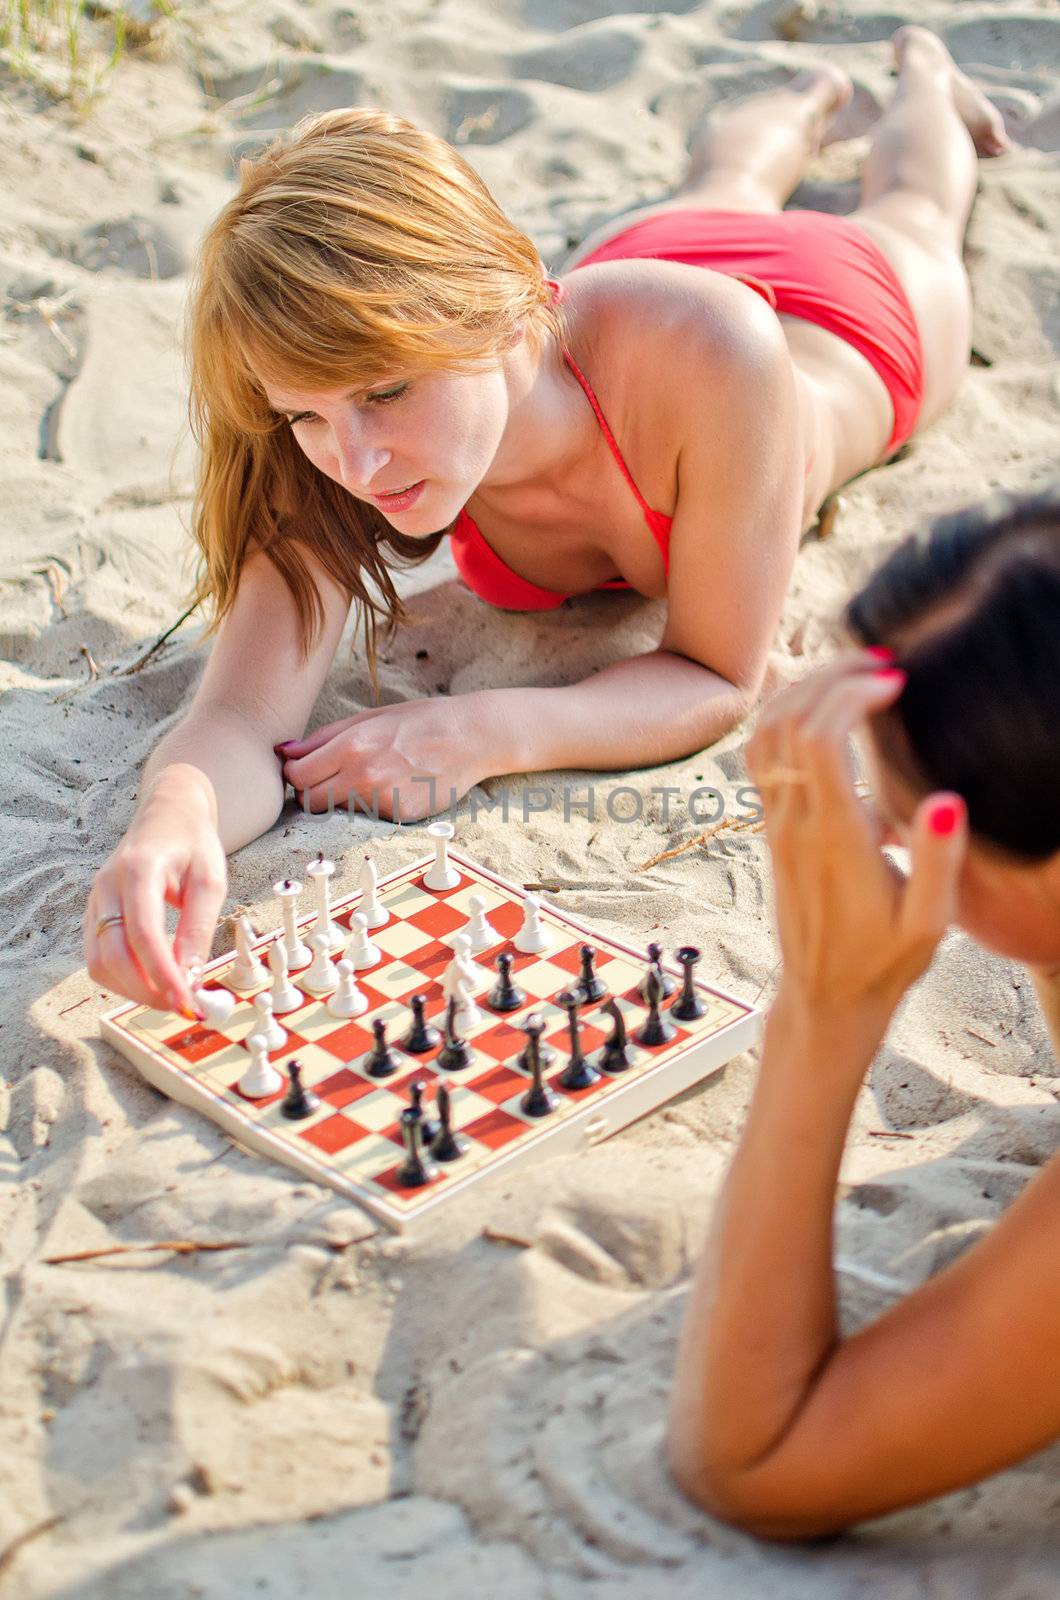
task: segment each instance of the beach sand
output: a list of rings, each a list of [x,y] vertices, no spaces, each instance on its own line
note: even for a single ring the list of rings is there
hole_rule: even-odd
[[[662,1422],[689,1273],[748,1102],[755,1062],[747,1057],[603,1146],[472,1193],[411,1244],[379,1231],[359,1208],[236,1149],[214,1126],[158,1096],[97,1039],[105,998],[83,971],[79,927],[88,884],[129,821],[141,763],[186,707],[204,661],[195,617],[152,653],[151,645],[181,614],[191,569],[188,511],[193,462],[185,424],[179,322],[197,236],[230,191],[234,158],[307,110],[373,100],[453,138],[555,267],[568,246],[617,210],[663,196],[701,113],[826,55],[852,71],[858,93],[795,203],[849,211],[866,133],[891,91],[889,35],[904,20],[930,23],[995,98],[1021,148],[982,169],[966,252],[976,294],[975,363],[953,408],[897,461],[849,487],[832,537],[801,552],[777,641],[777,669],[795,674],[828,657],[842,600],[899,537],[933,513],[1045,478],[1055,463],[1059,368],[1060,16],[1048,1],[805,7],[781,40],[778,3],[622,7],[618,0],[419,0],[348,5],[188,1],[126,53],[94,105],[78,116],[31,84],[1,83],[0,482],[4,885],[0,975],[4,1003],[0,1238],[5,1268],[0,1418],[0,1585],[11,1600],[342,1595],[670,1600],[676,1593],[739,1600],[1043,1600],[1060,1592],[1060,1453],[1053,1451],[979,1486],[807,1550],[762,1546],[690,1510],[669,1484],[659,1458]],[[1057,1146],[1059,1076],[1025,973],[953,933],[903,1009],[858,1101],[837,1224],[844,1325],[858,1326],[978,1238]],[[746,726],[694,760],[596,780],[598,817],[562,812],[565,781],[584,797],[584,774],[535,778],[531,815],[520,818],[524,780],[505,780],[512,811],[459,821],[459,844],[486,864],[635,943],[700,944],[705,975],[744,997],[768,999],[777,971],[763,836],[740,833],[645,866],[703,830],[687,806],[694,789],[715,786],[735,811]],[[461,588],[445,549],[401,582],[415,619],[384,653],[383,700],[503,684],[564,682],[657,640],[660,608],[633,597],[597,597],[540,617],[495,614]],[[423,829],[289,811],[231,862],[231,897],[269,921],[268,886],[323,846],[351,885],[360,846],[370,842],[382,873],[425,852]],[[370,704],[364,661],[342,648],[312,719],[318,724]],[[50,1256],[175,1239],[240,1243],[228,1254],[125,1254],[57,1267]]]

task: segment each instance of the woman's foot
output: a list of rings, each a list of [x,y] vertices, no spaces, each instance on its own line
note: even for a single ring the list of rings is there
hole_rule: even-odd
[[[891,40],[899,71],[906,67],[923,67],[945,76],[948,80],[955,107],[966,127],[980,156],[998,156],[1012,148],[1001,113],[957,66],[939,38],[923,27],[908,24],[898,30]]]
[[[853,83],[848,73],[834,63],[824,63],[801,71],[786,85],[789,91],[805,95],[814,108],[815,118],[812,134],[811,153],[816,153],[829,123],[851,100],[853,93]]]

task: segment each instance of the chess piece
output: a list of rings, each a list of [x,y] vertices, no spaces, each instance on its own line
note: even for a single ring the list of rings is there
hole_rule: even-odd
[[[281,1074],[269,1060],[267,1040],[261,1034],[252,1034],[246,1042],[250,1055],[250,1062],[239,1081],[238,1088],[240,1094],[249,1099],[263,1099],[276,1094],[285,1084]]]
[[[631,1059],[625,1022],[621,1009],[614,998],[608,998],[601,1008],[611,1016],[613,1025],[611,1033],[602,1046],[596,1060],[596,1065],[600,1071],[613,1074],[626,1070],[631,1064]]]
[[[527,997],[525,991],[515,985],[511,977],[513,958],[508,952],[501,952],[497,958],[496,964],[499,975],[498,980],[487,996],[487,1003],[492,1010],[502,1013],[513,1011],[525,1004]]]
[[[426,831],[432,841],[435,851],[435,861],[424,874],[422,881],[425,887],[434,892],[445,892],[456,888],[461,881],[460,874],[453,867],[448,858],[448,845],[455,831],[451,822],[435,822],[429,824]]]
[[[486,981],[486,975],[478,964],[472,959],[470,941],[466,934],[458,933],[452,940],[453,955],[443,972],[442,979],[443,990],[447,995],[455,984],[457,977],[462,977],[466,982],[472,995],[482,988]]]
[[[676,1029],[660,1012],[661,986],[655,971],[650,969],[646,978],[647,995],[649,1008],[649,1016],[633,1036],[637,1042],[650,1048],[666,1043],[675,1036]]]
[[[673,975],[665,971],[662,965],[663,950],[661,945],[653,942],[647,945],[648,971],[654,971],[660,983],[660,998],[665,999],[674,993],[677,987],[677,982]],[[647,971],[639,986],[642,999],[648,1004],[647,981]]]
[[[567,1011],[570,1042],[570,1060],[559,1077],[559,1085],[566,1090],[580,1090],[588,1088],[600,1080],[601,1074],[587,1059],[584,1055],[580,1039],[580,1020],[578,1014],[580,996],[577,991],[569,990],[557,995],[557,1001]]]
[[[537,1118],[547,1115],[554,1110],[559,1103],[559,1098],[544,1081],[541,1037],[544,1027],[544,1022],[539,1014],[531,1012],[522,1025],[527,1037],[527,1045],[523,1055],[531,1075],[531,1085],[520,1101],[520,1108],[526,1115]]]
[[[303,1004],[304,995],[289,981],[287,951],[283,937],[277,937],[269,948],[268,964],[274,978],[270,992],[273,1013],[282,1015],[300,1008]]]
[[[500,937],[488,921],[486,914],[486,902],[483,896],[474,894],[469,897],[470,918],[465,932],[469,940],[472,954],[479,954],[498,942]]]
[[[335,993],[327,1002],[327,1010],[331,1015],[341,1018],[351,1018],[361,1015],[368,1009],[369,1001],[357,985],[354,965],[351,960],[344,958],[336,963],[338,987]]]
[[[552,941],[547,930],[543,924],[540,917],[541,906],[540,901],[533,895],[527,893],[524,903],[524,921],[513,940],[514,948],[523,953],[539,954],[549,949]]]
[[[257,1017],[252,1031],[265,1036],[270,1052],[281,1050],[287,1042],[288,1034],[276,1019],[273,1013],[273,1004],[271,996],[268,992],[262,992],[255,996],[252,1005]]]
[[[466,1040],[462,1037],[457,1024],[458,1001],[455,995],[449,999],[445,1015],[443,1047],[434,1061],[434,1066],[444,1071],[458,1071],[464,1069],[473,1064],[474,1056]]]
[[[241,991],[248,991],[259,987],[268,981],[268,974],[264,965],[253,951],[254,934],[248,917],[243,914],[234,919],[234,928],[236,959],[227,976],[226,982],[231,988]]]
[[[441,1036],[438,1030],[426,1021],[426,996],[422,994],[411,996],[410,1005],[413,1016],[412,1025],[401,1041],[401,1048],[408,1053],[421,1054],[428,1052],[440,1043]]]
[[[296,880],[284,879],[274,885],[274,892],[280,902],[284,930],[283,937],[287,955],[288,971],[297,971],[308,965],[312,958],[312,952],[302,940],[297,930],[296,913],[298,899],[302,891],[302,884]]]
[[[379,898],[377,889],[378,875],[372,858],[366,854],[363,859],[359,877],[361,892],[359,911],[366,919],[368,928],[373,929],[383,926],[390,920],[390,914]]]
[[[282,1116],[290,1120],[303,1120],[313,1114],[319,1107],[320,1101],[318,1096],[304,1088],[302,1081],[302,1065],[296,1059],[292,1059],[287,1066],[289,1085],[287,1093],[280,1107]]]
[[[459,1159],[467,1150],[467,1141],[452,1129],[452,1109],[450,1091],[444,1083],[440,1083],[437,1088],[436,1099],[439,1122],[438,1130],[430,1145],[430,1155],[435,1162],[447,1163]]]
[[[410,1100],[412,1108],[419,1114],[421,1128],[422,1144],[426,1147],[430,1146],[439,1133],[439,1124],[428,1117],[424,1109],[423,1100],[426,1086],[423,1081],[417,1080],[410,1085]]]
[[[347,954],[357,970],[367,970],[379,964],[382,959],[382,954],[379,948],[371,942],[368,936],[368,921],[362,912],[356,912],[351,915],[350,923],[353,934],[353,939]]]
[[[372,1027],[375,1043],[371,1052],[363,1059],[362,1066],[364,1071],[373,1078],[382,1078],[390,1076],[397,1072],[401,1064],[399,1056],[387,1045],[385,1021],[377,1017],[372,1023]]]
[[[235,997],[225,988],[210,990],[202,986],[202,965],[197,963],[188,970],[189,984],[193,1002],[203,1014],[204,1021],[210,1028],[222,1028],[230,1021],[236,1006]]]
[[[422,1145],[422,1121],[415,1108],[410,1106],[401,1111],[400,1124],[405,1153],[405,1159],[396,1175],[396,1181],[403,1187],[422,1187],[438,1175],[436,1166],[424,1155]]]
[[[307,942],[313,952],[313,959],[310,965],[300,976],[299,982],[305,992],[315,997],[323,997],[334,992],[338,983],[338,976],[335,967],[330,958],[328,935],[322,931],[313,931],[307,937]]]
[[[607,991],[606,984],[595,972],[596,953],[591,945],[584,944],[580,945],[580,975],[574,990],[580,994],[583,1003],[599,1001]]]
[[[345,944],[345,936],[342,930],[332,919],[330,903],[330,880],[336,870],[334,862],[326,859],[322,850],[306,867],[306,875],[312,881],[317,917],[314,932],[325,937],[328,954],[334,954],[342,951]],[[312,947],[312,938],[306,941]]]
[[[693,969],[701,958],[701,952],[696,947],[682,946],[676,952],[676,957],[683,970],[682,992],[670,1007],[670,1015],[680,1021],[690,1021],[706,1015],[707,1005],[696,991],[694,984]]]

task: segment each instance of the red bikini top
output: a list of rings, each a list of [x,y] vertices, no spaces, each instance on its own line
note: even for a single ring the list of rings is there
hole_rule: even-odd
[[[513,571],[491,547],[472,518],[462,509],[450,531],[450,546],[461,578],[472,591],[494,606],[520,611],[555,609],[571,596],[534,584]],[[667,575],[669,568],[669,541],[673,519],[648,506],[628,468],[590,384],[564,345],[563,358],[588,399],[610,450],[640,507],[647,525],[661,552]],[[624,579],[613,579],[599,586],[604,589],[627,589],[631,586]],[[550,279],[554,300],[562,298],[562,286]]]

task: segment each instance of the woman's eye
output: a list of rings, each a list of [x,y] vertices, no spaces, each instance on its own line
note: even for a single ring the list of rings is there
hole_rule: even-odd
[[[289,425],[293,427],[299,424],[318,421],[318,419],[315,414],[307,412],[288,418]]]
[[[386,391],[376,391],[367,396],[368,402],[374,404],[384,404],[391,403],[407,393],[409,386],[406,382]]]

